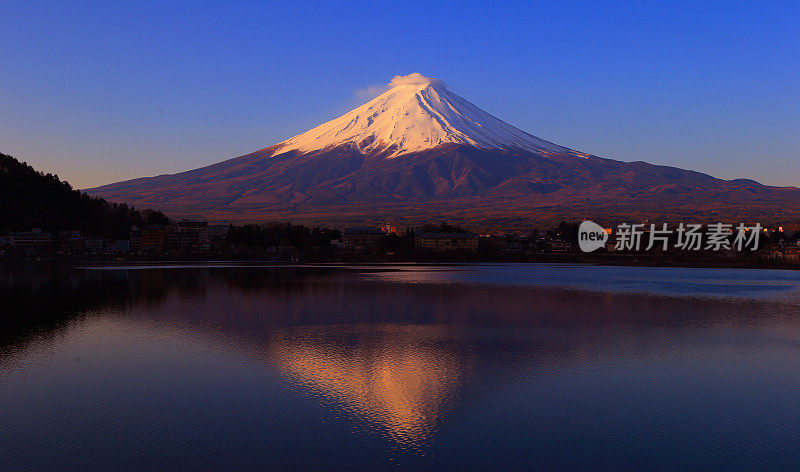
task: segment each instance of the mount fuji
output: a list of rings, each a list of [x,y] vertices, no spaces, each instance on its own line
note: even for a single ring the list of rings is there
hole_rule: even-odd
[[[587,156],[543,140],[522,131],[496,118],[448,90],[441,81],[415,73],[405,77],[396,76],[389,85],[389,90],[373,100],[335,119],[279,144],[281,152],[295,150],[304,153],[314,152],[345,145],[355,146],[362,154],[381,154],[389,158],[427,150],[446,144],[456,144],[485,149],[520,150],[538,153],[560,153]]]
[[[212,165],[182,173],[129,180],[87,190],[90,194],[139,206],[158,208],[176,216],[203,217],[220,221],[252,221],[285,220],[309,222],[374,223],[385,220],[409,224],[442,219],[481,226],[520,227],[580,218],[610,221],[649,219],[699,221],[734,219],[765,222],[794,220],[800,212],[800,189],[769,187],[748,179],[721,180],[702,173],[641,162],[624,162],[601,158],[555,144],[512,127],[450,91],[442,81],[415,74],[394,77],[383,94],[344,115],[270,147]]]

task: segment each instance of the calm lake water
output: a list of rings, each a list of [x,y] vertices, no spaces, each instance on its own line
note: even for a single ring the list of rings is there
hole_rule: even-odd
[[[318,266],[275,266],[219,263],[200,266],[146,266],[0,270],[0,470],[774,470],[800,470],[800,271],[604,267],[580,265]]]

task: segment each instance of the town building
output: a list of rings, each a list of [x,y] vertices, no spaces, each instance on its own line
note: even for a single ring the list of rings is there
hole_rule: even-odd
[[[570,242],[560,241],[556,240],[551,242],[550,247],[550,251],[556,253],[566,253],[572,251],[572,245]]]
[[[181,236],[176,226],[168,226],[167,230],[166,243],[164,249],[165,252],[173,254],[178,254],[182,252],[181,247]]]
[[[105,246],[105,242],[103,238],[91,237],[85,237],[84,240],[84,247],[85,251],[89,254],[101,254]]]
[[[140,227],[133,225],[130,230],[129,241],[129,252],[136,254],[140,253],[142,249],[142,233]]]
[[[499,251],[511,253],[520,252],[524,250],[525,245],[523,241],[516,239],[510,239],[510,237],[505,237],[503,236],[499,237],[491,236],[487,238],[489,246],[495,246]]]
[[[141,252],[151,254],[159,254],[163,252],[166,246],[167,232],[167,228],[163,227],[151,227],[141,229]]]
[[[386,233],[380,229],[367,227],[346,228],[342,235],[342,244],[346,250],[353,251],[358,251],[367,250],[373,248],[378,240],[386,235]]]
[[[210,249],[208,234],[208,221],[181,220],[171,229],[177,232],[177,249],[182,253],[195,252]]]
[[[215,224],[216,225],[207,225],[207,231],[208,239],[211,241],[220,241],[226,239],[231,225]]]
[[[438,251],[464,250],[469,251],[476,251],[478,247],[479,238],[477,234],[471,233],[418,233],[415,237],[415,246],[418,248],[428,249]]]
[[[800,247],[794,246],[789,246],[777,251],[781,253],[780,257],[788,262],[792,262],[795,263],[800,262]]]
[[[50,252],[52,245],[52,238],[50,233],[43,233],[40,229],[36,228],[29,232],[17,232],[13,233],[13,245],[20,250],[33,253],[41,253]]]
[[[84,249],[84,239],[80,231],[60,231],[58,235],[58,249],[60,253],[72,255],[82,253]]]

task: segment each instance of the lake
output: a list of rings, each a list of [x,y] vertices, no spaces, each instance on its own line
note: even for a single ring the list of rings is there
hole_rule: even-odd
[[[144,265],[68,268],[29,266],[0,270],[0,470],[413,470],[800,470],[800,271],[692,269],[533,264],[298,266],[216,263],[197,265]]]

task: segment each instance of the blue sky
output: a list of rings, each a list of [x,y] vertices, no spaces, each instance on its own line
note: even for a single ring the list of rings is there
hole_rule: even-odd
[[[358,104],[357,90],[413,72],[443,79],[455,92],[503,120],[540,137],[585,152],[625,161],[640,160],[698,170],[723,178],[749,177],[774,185],[800,185],[800,2],[411,2],[319,3],[281,2],[47,2],[5,0],[0,5],[0,150],[84,188],[124,179],[187,170],[263,148],[337,116]]]

